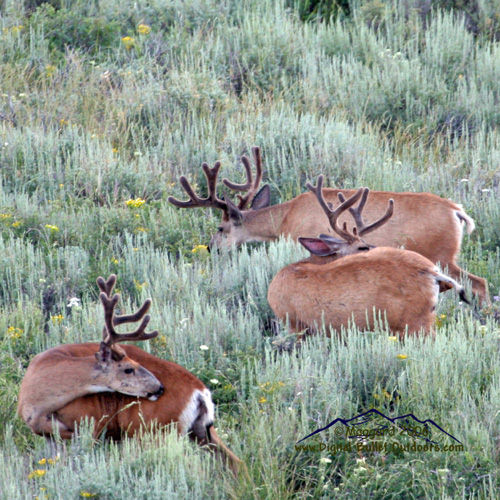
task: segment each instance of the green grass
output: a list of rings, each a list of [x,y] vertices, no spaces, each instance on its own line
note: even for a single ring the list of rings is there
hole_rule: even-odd
[[[40,2],[5,0],[0,3],[0,431],[0,498],[83,498],[84,491],[98,498],[414,498],[495,498],[499,487],[500,437],[499,302],[477,312],[461,305],[451,293],[440,296],[436,340],[408,339],[402,344],[388,339],[383,326],[370,333],[349,329],[347,341],[317,335],[291,353],[278,347],[287,341],[285,326],[276,327],[266,299],[268,283],[281,267],[306,255],[298,245],[284,240],[221,254],[192,253],[194,246],[207,243],[219,220],[219,213],[176,209],[166,201],[169,196],[184,197],[177,178],[184,173],[204,190],[201,162],[223,161],[221,174],[239,182],[243,173],[238,158],[254,145],[262,147],[266,181],[270,183],[274,204],[304,192],[305,181],[324,173],[329,185],[403,191],[430,191],[462,204],[476,222],[477,231],[463,239],[460,266],[489,280],[491,296],[500,296],[499,111],[500,52],[495,2],[442,2],[424,13],[425,2],[302,2],[251,0],[245,2],[201,0],[162,2],[60,0],[39,6]],[[250,476],[236,483],[208,454],[170,432],[117,444],[92,441],[89,427],[63,449],[56,463],[37,463],[56,454],[15,415],[19,385],[31,357],[57,344],[98,340],[103,325],[95,278],[117,272],[125,309],[132,309],[149,296],[153,300],[151,324],[161,335],[144,347],[159,357],[176,361],[197,375],[212,390],[217,407],[216,426],[225,441],[247,464]],[[408,413],[432,419],[465,444],[462,452],[340,452],[332,455],[295,450],[294,442],[337,417],[349,418],[373,407],[392,415]],[[125,201],[139,197],[147,201],[140,207],[129,207]],[[81,299],[81,307],[66,307],[72,297]],[[138,24],[151,26],[150,34],[138,33]],[[121,39],[127,36],[135,38],[130,50]],[[45,472],[28,477],[37,468]]]

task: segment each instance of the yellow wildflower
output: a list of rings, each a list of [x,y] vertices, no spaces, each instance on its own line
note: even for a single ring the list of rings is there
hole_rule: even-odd
[[[121,38],[121,40],[126,49],[129,50],[133,48],[135,44],[135,40],[134,38],[129,36],[126,36]]]
[[[61,126],[61,127],[66,126],[70,123],[65,119],[63,117],[62,120],[61,118],[59,122]]]
[[[208,246],[206,245],[197,245],[192,249],[192,253],[197,253],[204,254],[208,253]]]
[[[14,340],[21,338],[23,331],[22,329],[14,327],[15,326],[9,326],[7,330],[7,337]]]
[[[37,478],[41,477],[45,475],[47,471],[44,469],[37,469],[33,471],[28,475],[28,479]]]
[[[60,457],[59,453],[58,455],[54,456],[53,458],[49,458],[47,461],[50,465],[54,465],[55,463],[59,461]]]
[[[51,319],[54,325],[59,324],[62,322],[63,318],[64,317],[60,314],[56,315],[51,316]]]
[[[47,459],[45,458],[43,458],[39,460],[38,463],[39,464],[41,465],[45,465],[47,461]]]
[[[146,35],[150,33],[151,32],[151,28],[149,25],[143,24],[139,24],[137,27],[137,31],[142,35]]]
[[[263,404],[267,402],[267,399],[265,397],[261,397],[258,401],[259,404]]]
[[[112,153],[116,153],[114,154],[118,153],[118,148],[114,148],[116,147],[112,148]]]
[[[59,230],[58,226],[50,224],[45,224],[45,228],[49,229],[55,232],[58,232]]]
[[[57,70],[57,68],[55,65],[48,64],[45,68],[46,76],[50,78],[51,77],[52,77]]]
[[[145,282],[141,283],[134,279],[134,283],[136,288],[138,291],[142,291],[143,288],[147,286],[147,282]]]
[[[17,26],[13,26],[11,29],[12,33],[16,34],[25,29],[23,25],[19,25]]]
[[[81,497],[88,498],[94,497],[97,495],[92,493],[91,493],[87,491],[81,491],[80,494]]]
[[[15,228],[21,225],[21,222],[20,221],[16,221],[11,224],[11,226]]]
[[[128,207],[137,208],[141,207],[146,201],[143,199],[139,197],[135,199],[130,199],[126,201],[125,202],[125,203]]]
[[[114,264],[118,264],[119,262],[119,260],[114,257],[111,259],[111,262]]]
[[[1,213],[3,214],[0,214],[0,219],[3,220],[8,219],[12,217],[12,214],[5,213]]]
[[[396,357],[401,360],[404,360],[408,358],[409,357],[405,354],[398,354]]]
[[[148,229],[141,226],[139,227],[137,227],[135,231],[138,232],[148,232]]]

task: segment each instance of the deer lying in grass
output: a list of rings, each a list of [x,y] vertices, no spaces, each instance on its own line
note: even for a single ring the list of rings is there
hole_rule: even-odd
[[[256,175],[254,180],[249,159],[245,155],[241,159],[246,171],[247,183],[237,184],[223,178],[223,183],[232,190],[238,192],[239,204],[234,204],[227,196],[222,199],[217,196],[216,190],[217,178],[221,163],[217,161],[212,169],[205,162],[202,166],[207,181],[208,193],[207,198],[199,198],[185,176],[181,176],[180,183],[190,198],[185,202],[172,197],[168,198],[169,202],[180,208],[196,207],[217,208],[223,212],[222,220],[215,235],[211,238],[211,246],[228,247],[246,242],[275,240],[283,235],[296,240],[300,237],[314,237],[322,233],[332,233],[331,226],[312,193],[304,193],[287,202],[269,207],[271,193],[267,184],[259,190],[263,172],[260,149],[254,146],[253,152],[256,168]],[[461,274],[471,281],[472,289],[482,303],[489,304],[489,294],[486,280],[460,269],[456,262],[460,249],[462,237],[462,222],[466,225],[469,234],[475,229],[474,221],[455,203],[430,193],[399,193],[379,191],[371,191],[369,200],[365,208],[365,215],[369,218],[374,218],[383,211],[389,199],[393,199],[399,208],[392,219],[367,239],[369,244],[380,246],[403,247],[421,254],[433,262],[447,268],[450,275],[456,280],[460,280]],[[338,192],[349,198],[355,190],[323,189],[326,202],[335,202]],[[341,214],[339,224],[348,221],[348,215]]]
[[[148,370],[126,352],[122,346],[115,344],[119,341],[133,341],[146,340],[156,336],[158,332],[144,333],[150,318],[146,313],[152,303],[148,299],[135,314],[130,315],[114,316],[114,309],[119,299],[118,294],[111,298],[101,292],[100,298],[105,311],[105,327],[103,331],[103,341],[99,344],[72,344],[55,347],[36,355],[31,361],[21,384],[18,402],[18,412],[21,417],[36,434],[52,433],[52,420],[54,412],[76,398],[88,394],[110,391],[117,391],[131,396],[142,397],[155,401],[160,397],[164,390],[162,383]],[[115,332],[114,325],[131,322],[138,322],[141,318],[142,322],[135,332],[120,335]],[[61,433],[68,431],[67,426],[56,418],[55,422]],[[100,287],[105,281],[99,277],[98,282]],[[112,275],[110,279],[113,283],[116,278]],[[81,347],[90,345],[89,350]]]
[[[123,391],[94,393],[86,395],[81,391],[74,391],[74,396],[51,410],[53,418],[58,425],[60,436],[65,439],[71,438],[75,430],[75,426],[85,418],[95,418],[94,436],[99,436],[102,432],[106,432],[106,436],[118,440],[124,434],[132,436],[144,426],[157,425],[161,426],[176,423],[179,434],[187,434],[200,445],[208,445],[231,469],[236,474],[242,463],[236,455],[227,448],[218,435],[213,425],[214,419],[214,407],[210,392],[200,380],[184,368],[174,363],[160,359],[133,345],[115,345],[113,349],[118,349],[127,357],[147,368],[160,382],[163,389],[155,398],[141,399],[127,395]],[[130,340],[133,338],[116,334],[113,327],[126,321],[124,316],[113,316],[113,309],[118,300],[118,295],[110,296],[117,277],[112,274],[106,283],[101,277],[97,282],[101,290],[100,296],[106,310],[106,329],[108,335],[119,340]],[[91,358],[99,347],[95,342],[63,346],[55,349],[63,349],[64,356],[80,359]],[[49,419],[43,428],[33,431],[49,435],[53,430]],[[79,378],[72,377],[69,373],[64,375],[68,383],[72,383],[74,389],[79,386]],[[31,377],[38,377],[36,365],[31,371]],[[151,302],[147,300],[147,307],[143,306],[139,312],[145,313]],[[27,389],[25,384],[24,395],[22,385],[21,392],[24,400]],[[45,398],[51,398],[51,391],[46,391]],[[106,304],[112,304],[112,308],[106,309]],[[153,332],[148,338],[155,336],[158,332]],[[144,328],[149,319],[144,318]],[[112,390],[106,387],[105,391]]]
[[[393,214],[393,201],[389,200],[389,206],[384,216],[367,227],[361,215],[368,196],[368,189],[360,189],[347,200],[339,193],[341,204],[333,211],[322,195],[323,176],[319,176],[317,187],[308,184],[309,189],[314,192],[334,231],[341,239],[322,234],[319,238],[298,238],[313,255],[309,258],[281,269],[271,281],[268,291],[268,301],[276,316],[285,322],[289,321],[291,331],[298,332],[305,330],[314,331],[323,325],[338,330],[352,320],[359,329],[370,329],[374,327],[373,312],[385,312],[389,329],[403,337],[406,332],[414,334],[431,332],[435,321],[435,309],[440,288],[456,288],[462,300],[466,301],[463,288],[454,280],[441,273],[431,261],[416,252],[388,247],[377,248],[360,238],[386,224]],[[349,209],[357,225],[350,233],[345,222],[341,228],[338,222],[341,214]],[[350,208],[361,198],[357,209]]]

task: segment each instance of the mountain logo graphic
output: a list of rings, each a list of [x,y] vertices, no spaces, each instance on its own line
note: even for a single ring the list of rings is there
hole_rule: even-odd
[[[298,441],[297,444],[309,438],[322,432],[339,423],[349,429],[347,436],[352,439],[358,439],[366,437],[366,432],[367,426],[374,425],[376,431],[382,431],[395,425],[404,431],[412,428],[417,424],[421,425],[428,432],[419,434],[413,433],[414,437],[419,437],[431,443],[435,443],[429,437],[432,430],[437,431],[447,436],[458,443],[463,444],[459,440],[447,432],[435,422],[431,419],[421,420],[411,413],[392,418],[385,415],[379,411],[373,408],[365,412],[349,419],[336,418],[325,426],[314,431]],[[360,433],[356,436],[356,428],[360,429]]]

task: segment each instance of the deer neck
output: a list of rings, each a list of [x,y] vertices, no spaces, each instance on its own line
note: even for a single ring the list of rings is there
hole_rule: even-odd
[[[67,358],[64,363],[57,363],[57,369],[51,378],[52,382],[49,388],[50,397],[45,400],[50,403],[51,410],[53,411],[64,406],[71,401],[82,396],[99,392],[110,391],[106,383],[109,376],[96,361],[94,356]]]
[[[269,241],[277,239],[283,233],[282,229],[290,208],[289,202],[284,203],[256,210],[250,210],[245,213],[245,218],[244,225],[252,241]]]

